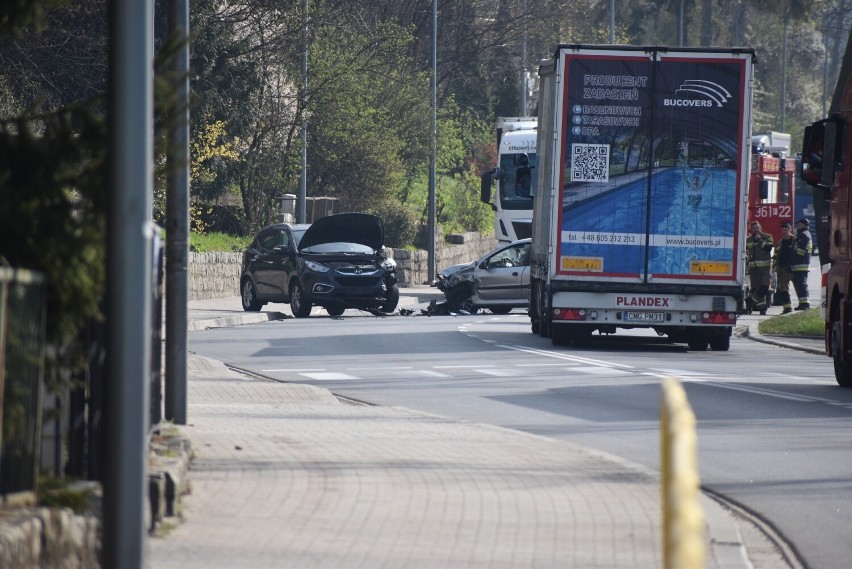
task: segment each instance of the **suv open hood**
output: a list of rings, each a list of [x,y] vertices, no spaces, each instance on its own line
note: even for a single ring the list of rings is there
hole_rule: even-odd
[[[360,213],[344,213],[324,217],[314,221],[305,232],[298,244],[299,251],[318,244],[338,242],[356,243],[380,250],[383,245],[384,237],[382,220],[375,215]]]

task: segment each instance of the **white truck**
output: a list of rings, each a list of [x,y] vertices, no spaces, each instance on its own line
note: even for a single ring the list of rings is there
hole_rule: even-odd
[[[559,45],[552,58],[541,62],[537,179],[534,191],[529,312],[532,331],[550,339],[556,345],[586,343],[593,332],[608,333],[627,328],[648,328],[697,350],[729,350],[732,327],[744,307],[744,247],[750,163],[754,50],[736,49],[577,45]]]
[[[495,168],[484,173],[481,178],[481,201],[491,205],[495,213],[495,235],[498,242],[511,242],[530,237],[532,204],[531,189],[536,184],[536,137],[537,117],[499,117],[496,122],[497,148],[497,164]],[[496,192],[492,195],[491,191],[493,182],[496,182]]]
[[[781,158],[785,158],[791,155],[791,135],[788,133],[784,133],[773,131],[769,131],[761,134],[756,133],[752,135],[752,150],[754,154],[765,154],[776,155]]]

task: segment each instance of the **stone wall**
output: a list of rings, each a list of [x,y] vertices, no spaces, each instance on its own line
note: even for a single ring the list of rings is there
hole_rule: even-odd
[[[99,523],[96,517],[75,515],[70,509],[46,508],[15,508],[0,511],[0,567],[20,569],[96,569],[100,567],[98,556],[100,549],[100,538]]]
[[[204,300],[239,296],[239,281],[242,253],[196,253],[190,252],[188,268],[189,272],[189,300]],[[482,235],[478,233],[451,234],[435,249],[437,271],[449,266],[473,261],[497,247],[494,235]],[[428,284],[428,252],[424,250],[410,251],[403,249],[392,249],[391,251],[396,262],[401,286],[405,287]]]
[[[190,252],[188,261],[189,283],[189,300],[204,300],[239,296],[239,282],[242,254],[219,252],[198,253]]]
[[[482,235],[478,233],[451,234],[435,251],[437,271],[450,266],[469,262],[475,260],[496,248],[496,241],[493,235]],[[428,263],[428,251],[423,250],[411,251],[403,249],[393,249],[393,257],[397,264],[398,277],[402,286],[428,285],[429,268]]]

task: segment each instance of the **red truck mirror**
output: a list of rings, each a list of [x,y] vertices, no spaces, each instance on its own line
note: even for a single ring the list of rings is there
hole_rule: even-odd
[[[805,128],[803,142],[800,177],[804,181],[810,185],[825,188],[831,188],[834,182],[834,176],[838,168],[843,166],[836,158],[842,155],[842,140],[837,136],[842,133],[843,124],[834,119],[826,119],[817,122]]]

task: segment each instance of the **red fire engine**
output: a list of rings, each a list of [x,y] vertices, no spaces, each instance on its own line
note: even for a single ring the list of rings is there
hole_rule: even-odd
[[[781,224],[785,222],[792,223],[795,212],[795,194],[794,190],[795,172],[795,160],[763,153],[751,154],[751,169],[748,198],[747,227],[754,221],[760,222],[762,230],[772,235],[774,242],[781,238]],[[770,305],[774,304],[776,279],[773,275],[767,297],[767,301]],[[746,312],[750,313],[750,308],[746,307]],[[747,290],[751,288],[749,283]]]
[[[793,222],[794,214],[794,188],[795,162],[794,158],[785,158],[764,154],[752,154],[752,161],[749,187],[748,222],[759,221],[764,232],[770,233],[776,241],[780,238],[781,233],[780,229],[783,222]]]
[[[848,127],[852,119],[852,75],[846,80],[838,111],[829,118],[817,122],[805,128],[802,152],[801,179],[814,187],[814,206],[816,222],[816,240],[821,264],[831,264],[825,279],[825,338],[827,353],[833,358],[836,381],[841,386],[852,387],[852,241],[850,237],[852,229],[852,200],[850,196],[850,183],[852,179],[852,128]]]

